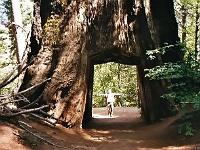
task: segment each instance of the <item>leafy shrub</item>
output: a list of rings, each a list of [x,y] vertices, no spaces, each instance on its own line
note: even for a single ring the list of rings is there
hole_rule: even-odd
[[[193,110],[199,110],[200,108],[200,65],[199,61],[196,56],[195,52],[189,49],[180,43],[178,43],[174,45],[167,45],[161,48],[155,50],[151,50],[147,51],[147,54],[151,60],[156,58],[157,55],[162,55],[168,52],[169,51],[174,51],[175,47],[180,47],[180,49],[183,53],[184,55],[183,59],[181,61],[171,62],[164,63],[163,65],[153,67],[153,68],[149,69],[145,69],[146,73],[146,77],[147,77],[151,80],[166,80],[170,82],[171,84],[167,87],[169,88],[171,92],[163,94],[162,97],[164,98],[171,99],[175,100],[176,104],[183,107],[184,106],[188,103],[192,104],[193,106]],[[181,124],[179,128],[179,133],[183,133],[181,132],[184,128],[185,130],[185,135],[187,136],[191,136],[195,130],[192,128],[192,124],[190,122],[186,122],[186,123]]]

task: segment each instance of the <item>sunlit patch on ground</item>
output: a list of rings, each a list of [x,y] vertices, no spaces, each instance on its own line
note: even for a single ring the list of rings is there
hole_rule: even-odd
[[[113,119],[114,118],[118,118],[120,116],[112,115],[113,116],[105,115],[93,114],[93,118],[108,118]]]

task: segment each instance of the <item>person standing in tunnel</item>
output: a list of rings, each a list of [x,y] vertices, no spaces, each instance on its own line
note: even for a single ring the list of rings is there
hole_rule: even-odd
[[[110,115],[110,117],[112,117],[114,108],[115,96],[118,96],[122,94],[112,93],[111,89],[109,89],[108,92],[108,94],[100,94],[101,96],[105,96],[107,100],[107,103],[108,115]]]

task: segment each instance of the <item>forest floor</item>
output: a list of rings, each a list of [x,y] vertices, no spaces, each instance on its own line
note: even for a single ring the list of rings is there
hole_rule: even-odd
[[[88,150],[144,150],[148,149],[157,150],[183,150],[200,149],[200,120],[195,121],[196,132],[194,137],[187,137],[178,134],[178,128],[179,124],[174,122],[181,116],[180,112],[178,115],[160,120],[160,121],[150,125],[145,123],[140,116],[140,110],[136,108],[132,108],[116,107],[114,110],[114,114],[111,118],[107,114],[106,108],[97,108],[93,109],[93,121],[88,124],[86,128],[77,130],[73,129],[67,129],[59,125],[55,127],[49,125],[38,123],[34,120],[26,119],[24,120],[31,126],[30,130],[41,137],[43,139],[39,139],[31,135],[26,132],[22,132],[15,126],[4,121],[0,121],[0,150],[29,150],[33,149],[38,150],[63,150],[67,149]]]

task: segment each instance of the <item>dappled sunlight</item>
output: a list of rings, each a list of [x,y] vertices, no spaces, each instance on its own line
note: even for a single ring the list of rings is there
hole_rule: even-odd
[[[33,120],[26,120],[27,123],[32,127],[31,130],[39,135],[43,138],[55,144],[66,147],[70,150],[73,149],[80,149],[84,150],[88,149],[93,150],[106,150],[111,149],[130,150],[128,149],[143,150],[149,149],[156,150],[168,150],[191,149],[200,149],[199,141],[200,135],[198,130],[195,137],[187,138],[180,137],[177,133],[177,126],[171,124],[179,116],[164,119],[161,121],[151,125],[145,124],[140,116],[140,109],[136,108],[132,108],[114,107],[114,114],[113,118],[107,115],[106,107],[102,108],[93,109],[93,117],[97,117],[90,122],[92,124],[88,128],[80,129],[72,129],[66,128],[60,125],[53,126],[45,124],[39,124]],[[56,147],[54,148],[50,145],[41,142],[37,148],[38,149],[59,149]],[[0,127],[0,132],[2,135],[2,140],[5,139],[3,135],[7,135],[4,130],[4,126],[2,124]],[[14,136],[11,130],[9,137]],[[8,142],[4,140],[4,144],[5,146]],[[65,150],[62,147],[61,150]],[[8,139],[9,141],[13,139]]]

